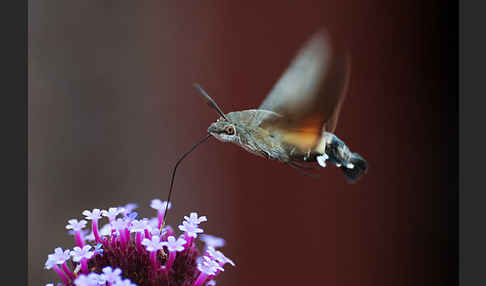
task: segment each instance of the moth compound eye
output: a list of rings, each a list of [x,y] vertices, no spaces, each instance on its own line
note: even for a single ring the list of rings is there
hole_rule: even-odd
[[[235,131],[233,126],[229,126],[225,128],[225,133],[228,135],[234,135]]]

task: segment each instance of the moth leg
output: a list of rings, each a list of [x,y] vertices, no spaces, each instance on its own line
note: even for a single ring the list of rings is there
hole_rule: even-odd
[[[300,164],[295,162],[291,163],[298,167],[304,169],[313,170],[315,170],[318,169],[313,166],[311,166],[304,164]]]
[[[288,165],[295,169],[304,175],[309,176],[314,178],[318,178],[319,176],[319,175],[311,173],[305,170],[301,167],[293,163],[290,162],[286,164]]]

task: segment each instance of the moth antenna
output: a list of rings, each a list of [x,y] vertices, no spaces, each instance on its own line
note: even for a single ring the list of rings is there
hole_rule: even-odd
[[[190,154],[197,147],[203,143],[212,136],[210,135],[212,134],[207,134],[204,138],[194,145],[185,153],[179,158],[174,167],[172,173],[170,187],[168,195],[167,204],[164,214],[163,221],[161,225],[160,232],[165,226],[166,219],[167,217],[167,213],[171,199],[171,195],[173,188],[174,181],[177,168],[184,158]]]
[[[226,117],[221,109],[216,103],[197,83],[194,83],[193,85],[208,101],[209,105],[217,111],[222,117],[228,121],[229,121]]]

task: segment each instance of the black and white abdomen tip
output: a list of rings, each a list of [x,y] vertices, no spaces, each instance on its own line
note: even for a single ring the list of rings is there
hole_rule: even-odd
[[[353,183],[357,181],[366,171],[368,166],[367,161],[363,158],[357,153],[352,153],[342,140],[338,138],[333,134],[327,132],[326,136],[325,148],[323,154],[317,156],[316,160],[321,167],[327,167],[327,161],[332,163],[341,169],[349,183]]]

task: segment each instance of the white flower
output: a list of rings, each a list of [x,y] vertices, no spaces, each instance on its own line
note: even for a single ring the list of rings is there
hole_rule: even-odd
[[[63,251],[61,247],[57,247],[54,253],[48,256],[56,264],[62,264],[66,261],[70,259],[70,250],[67,250],[69,249]]]
[[[100,219],[101,219],[101,210],[96,208],[91,211],[87,210],[83,211],[82,214],[86,216],[86,219],[96,221]]]
[[[56,265],[56,261],[52,258],[52,255],[48,255],[48,258],[45,263],[45,269],[50,269]]]
[[[224,271],[224,270],[217,262],[206,256],[203,256],[199,261],[197,264],[197,267],[199,271],[208,275],[213,275],[215,274],[217,270]]]
[[[72,251],[70,253],[73,258],[73,261],[78,262],[82,260],[84,258],[89,259],[94,255],[94,251],[88,251],[92,248],[91,247],[90,245],[86,245],[82,248],[78,247],[79,246],[74,247]]]
[[[204,231],[200,228],[197,227],[199,226],[186,222],[188,221],[183,221],[182,225],[179,225],[179,229],[182,231],[183,231],[190,237],[196,238],[198,233],[202,233]]]
[[[117,268],[113,270],[112,267],[108,266],[107,266],[102,269],[103,273],[100,274],[100,276],[103,282],[103,284],[107,282],[111,284],[112,284],[121,280],[121,272],[122,272],[120,268]]]
[[[168,241],[164,243],[167,247],[170,252],[174,251],[178,251],[179,252],[184,250],[184,244],[188,243],[187,242],[185,239],[181,238],[179,238],[176,240],[174,236],[170,236],[166,239],[168,239]]]
[[[86,220],[82,220],[78,222],[78,220],[76,219],[72,219],[68,220],[68,225],[66,225],[66,229],[71,229],[74,231],[79,231],[83,229],[86,226],[87,222]]]
[[[100,276],[98,274],[94,273],[90,273],[89,275],[82,274],[77,277],[74,281],[74,284],[77,286],[93,286],[102,285],[100,280]]]
[[[206,285],[207,286],[215,286],[216,285],[216,281],[215,280],[211,280],[207,282]]]
[[[200,239],[205,243],[207,247],[211,247],[215,248],[222,247],[225,245],[225,240],[221,238],[214,236],[206,234],[201,234]]]
[[[192,225],[197,225],[203,222],[207,221],[207,220],[206,216],[204,216],[198,217],[197,213],[195,212],[191,212],[190,215],[190,217],[184,216],[184,219],[189,223],[194,224]]]
[[[151,202],[151,208],[155,209],[159,212],[165,212],[165,210],[167,206],[168,205],[168,209],[171,209],[171,203],[168,204],[166,201],[163,202],[158,199],[153,199]]]
[[[124,209],[123,208],[111,207],[113,208],[109,208],[107,212],[107,210],[102,210],[102,215],[108,217],[109,220],[111,221],[115,219],[117,215],[118,215],[124,211]]]
[[[143,239],[142,244],[142,245],[146,246],[147,251],[151,252],[160,250],[165,244],[165,243],[160,241],[160,237],[158,236],[152,236],[152,237],[150,240],[146,238]]]

